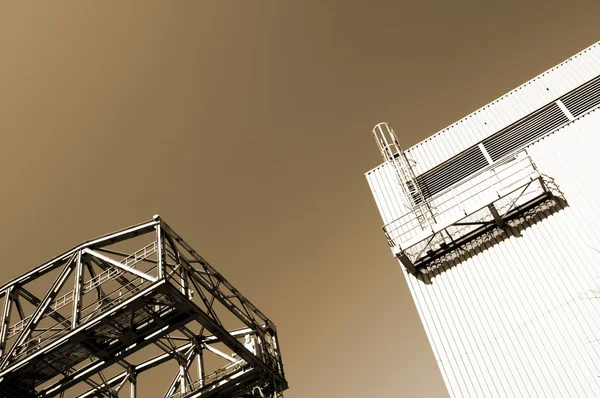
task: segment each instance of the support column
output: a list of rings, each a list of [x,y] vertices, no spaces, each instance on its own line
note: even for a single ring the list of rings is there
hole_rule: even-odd
[[[179,374],[180,384],[180,391],[182,395],[186,393],[187,391],[186,376],[185,378],[186,369],[184,364],[180,364]]]
[[[503,219],[502,219],[493,203],[488,205],[488,208],[494,219],[498,227],[504,229],[506,225]]]
[[[129,389],[129,394],[130,398],[136,398],[137,390],[137,376],[136,371],[134,367],[130,367],[128,370],[128,379],[130,388]]]
[[[2,320],[0,332],[0,358],[4,353],[6,347],[6,343],[8,330],[10,326],[10,318],[12,306],[12,303],[11,303],[14,286],[12,286],[5,292],[5,301],[2,314]]]
[[[196,357],[198,369],[199,386],[201,389],[204,385],[204,368],[203,357],[203,353],[202,349],[198,349]]]
[[[164,268],[164,259],[163,234],[161,224],[160,222],[156,226],[156,230],[157,252],[157,275],[158,279],[162,279],[165,275]],[[160,217],[156,215],[152,218],[156,221],[160,221]]]
[[[73,300],[73,304],[72,323],[71,328],[75,329],[79,323],[81,310],[81,300],[83,292],[83,265],[81,257],[82,257],[82,253],[80,250],[77,255],[77,261],[75,279],[75,284],[73,293],[74,295]]]
[[[190,294],[189,283],[188,272],[189,268],[189,264],[183,261],[181,261],[180,266],[180,273],[179,271],[180,276],[181,292],[184,296],[191,300],[192,299]]]

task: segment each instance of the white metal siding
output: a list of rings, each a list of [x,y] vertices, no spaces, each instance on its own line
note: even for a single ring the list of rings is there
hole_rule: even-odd
[[[394,171],[388,163],[384,163],[377,168],[367,173],[367,180],[385,225],[407,212],[403,205],[403,194],[397,183]]]
[[[600,107],[596,109],[528,147],[527,151],[541,172],[553,178],[564,193],[569,206],[522,231],[520,236],[488,244],[486,249],[437,274],[428,285],[404,272],[409,287],[450,394],[455,397],[600,397],[600,229],[599,199],[600,195]],[[596,45],[409,150],[410,156],[419,162],[420,172],[429,169],[585,82],[600,74],[600,48]],[[388,166],[383,164],[367,173],[367,178],[385,225],[404,214],[401,193]],[[483,121],[489,123],[482,129]]]
[[[426,285],[405,272],[406,278],[451,395],[458,397],[522,397],[527,396],[554,397],[600,397],[600,254],[595,250],[600,250],[600,214],[597,203],[600,192],[600,170],[597,165],[597,157],[600,150],[600,111],[596,111],[528,148],[528,152],[542,172],[555,178],[569,203],[568,207],[523,231],[521,237],[510,237],[435,277],[431,285]]]

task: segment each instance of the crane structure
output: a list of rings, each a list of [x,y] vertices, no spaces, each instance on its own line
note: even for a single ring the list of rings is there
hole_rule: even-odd
[[[137,397],[138,386],[147,379],[157,396],[173,398],[218,397],[281,397],[287,387],[275,324],[247,299],[157,215],[151,220],[83,243],[0,287],[0,398],[79,397]],[[159,378],[165,380],[164,391],[157,387]]]

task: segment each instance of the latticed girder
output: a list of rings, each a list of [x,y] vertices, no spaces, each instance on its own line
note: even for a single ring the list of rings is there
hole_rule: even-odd
[[[163,221],[156,215],[153,220],[84,243],[0,287],[2,318],[0,329],[0,397],[61,397],[66,390],[75,391],[80,397],[125,396],[135,397],[141,374],[158,366],[172,367],[175,371],[171,385],[165,386],[164,397],[223,396],[275,396],[287,388],[275,325]],[[147,352],[147,360],[138,359]]]

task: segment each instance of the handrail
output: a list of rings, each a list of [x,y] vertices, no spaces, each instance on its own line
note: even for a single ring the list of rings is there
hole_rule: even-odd
[[[224,378],[224,376],[233,375],[237,371],[243,370],[244,365],[246,365],[246,361],[242,359],[227,364],[206,376],[201,380],[197,381],[186,386],[188,391],[184,394],[180,392],[176,392],[165,398],[183,398],[187,393],[199,390],[205,388],[215,388],[214,383]]]
[[[82,294],[85,294],[110,280],[113,280],[123,274],[123,270],[115,268],[110,268],[83,283]],[[157,251],[157,242],[154,241],[125,258],[120,261],[120,263],[130,267],[134,267],[138,263],[142,261],[153,254]],[[73,290],[55,299],[48,309],[47,316],[55,312],[73,302],[74,298],[74,290]],[[12,337],[24,329],[25,326],[34,314],[31,314],[10,327],[7,333],[7,338]]]
[[[449,189],[441,192],[429,200],[435,212],[436,221],[454,213],[466,213],[465,207],[472,207],[471,203],[477,198],[486,198],[494,195],[501,196],[500,192],[508,190],[528,180],[530,181],[540,176],[530,156],[526,155],[511,162],[507,162],[488,168],[466,180],[463,180],[460,184],[456,184]],[[415,214],[409,212],[385,225],[383,229],[391,247],[398,241],[407,241],[424,231],[420,227]]]

